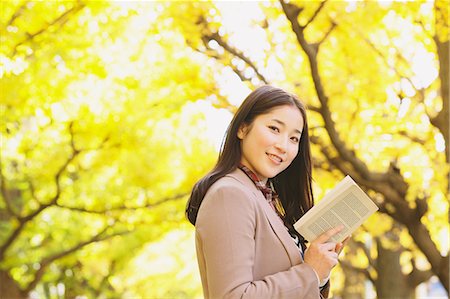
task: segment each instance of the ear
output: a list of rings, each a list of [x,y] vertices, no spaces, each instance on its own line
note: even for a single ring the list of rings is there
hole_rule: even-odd
[[[238,139],[242,140],[245,136],[246,135],[248,130],[248,126],[246,124],[242,124],[239,128],[237,134]]]

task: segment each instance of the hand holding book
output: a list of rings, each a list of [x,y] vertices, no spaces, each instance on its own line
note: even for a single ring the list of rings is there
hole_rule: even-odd
[[[314,240],[320,235],[333,228],[343,225],[343,229],[338,233],[331,237],[329,241],[340,243],[355,230],[371,215],[379,209],[375,204],[357,184],[353,180],[350,176],[346,176],[343,180],[336,185],[334,189],[327,193],[323,199],[306,213],[303,217],[294,224],[294,228],[308,241]]]
[[[331,238],[337,234],[344,228],[340,225],[323,233],[313,240],[305,252],[304,257],[304,262],[310,265],[314,270],[316,274],[318,279],[319,285],[329,278],[330,272],[333,267],[338,263],[338,253],[336,250],[337,243],[329,242]]]

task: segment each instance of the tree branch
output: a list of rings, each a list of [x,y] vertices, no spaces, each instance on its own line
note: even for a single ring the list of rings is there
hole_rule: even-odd
[[[321,104],[320,111],[325,123],[325,126],[332,142],[342,159],[350,163],[355,170],[349,173],[355,173],[355,171],[366,180],[375,181],[382,181],[386,180],[386,174],[370,172],[367,166],[364,162],[357,158],[354,152],[348,149],[336,130],[334,121],[332,120],[331,113],[328,106],[328,97],[325,92],[318,69],[317,56],[317,48],[307,42],[302,28],[299,24],[296,15],[292,12],[295,12],[294,5],[292,4],[287,5],[283,0],[280,0],[281,4],[286,16],[291,23],[292,28],[301,47],[308,57],[310,64],[311,74],[318,97]]]
[[[415,136],[411,136],[407,131],[403,130],[401,131],[399,131],[398,134],[407,138],[412,142],[416,143],[420,145],[422,145],[426,143],[426,140]]]
[[[287,18],[291,23],[292,28],[299,43],[301,47],[306,53],[308,57],[316,57],[317,53],[317,48],[307,43],[304,37],[304,27],[300,25],[297,18],[301,10],[299,7],[291,3],[287,3],[283,0],[280,0],[280,3],[285,14]]]
[[[59,24],[62,26],[68,19],[70,14],[75,14],[80,11],[84,6],[85,8],[85,4],[78,0],[76,4],[74,6],[63,13],[58,17],[52,21],[46,26],[41,28],[37,31],[33,33],[26,33],[26,38],[15,45],[11,54],[10,57],[14,57],[17,53],[17,48],[22,45],[34,39],[38,36],[44,33],[52,26]]]
[[[448,164],[450,160],[449,141],[450,135],[448,118],[449,116],[449,57],[449,41],[441,42],[435,34],[432,39],[435,43],[439,60],[439,75],[441,83],[440,91],[442,99],[443,107],[439,113],[434,117],[430,116],[428,112],[426,113],[429,117],[431,124],[439,129],[444,138],[446,149],[446,160]],[[400,74],[397,68],[389,65],[386,58],[369,39],[364,37],[359,31],[356,31],[361,37],[373,50],[382,60],[387,67],[395,72],[399,78],[407,80],[416,90],[418,94],[423,93],[423,88],[417,88],[412,80],[408,76]],[[393,45],[390,47],[395,49],[401,59],[406,64],[410,63],[401,55],[401,52]],[[424,27],[422,22],[419,22],[426,34],[427,32]],[[425,105],[425,111],[427,111],[427,107]],[[435,19],[437,23],[436,17]]]
[[[8,192],[7,191],[5,184],[6,180],[4,176],[3,175],[3,162],[2,155],[0,155],[0,189],[2,196],[3,200],[5,203],[6,211],[11,215],[17,218],[18,217],[18,213],[15,212],[11,204]]]
[[[302,28],[299,24],[295,13],[299,10],[292,4],[287,5],[284,1],[280,1],[286,16],[291,23],[294,32],[300,45],[308,57],[310,64],[311,73],[318,97],[321,104],[320,112],[324,120],[325,126],[331,141],[338,154],[337,156],[332,156],[330,151],[326,147],[322,146],[322,151],[338,169],[345,173],[352,175],[360,183],[373,189],[393,201],[397,207],[397,212],[402,213],[403,217],[403,222],[408,222],[412,213],[404,199],[408,187],[400,173],[392,168],[389,169],[387,173],[379,173],[371,172],[365,163],[356,156],[355,152],[348,149],[336,130],[334,121],[332,120],[331,113],[328,106],[328,98],[323,87],[318,69],[317,58],[317,53],[306,40]],[[314,136],[310,139],[314,142]]]
[[[366,164],[356,156],[354,152],[348,148],[337,132],[334,120],[332,119],[328,104],[329,99],[324,89],[319,72],[317,57],[318,53],[318,48],[307,42],[304,33],[304,29],[298,22],[297,16],[300,10],[293,4],[288,4],[281,0],[280,1],[282,8],[287,18],[290,22],[294,33],[300,46],[307,55],[310,65],[311,75],[321,107],[321,114],[327,131],[332,144],[337,152],[337,156],[331,156],[331,151],[326,147],[322,147],[323,153],[332,159],[329,161],[344,173],[350,174],[359,184],[367,187],[383,195],[385,201],[389,201],[389,204],[393,206],[395,215],[394,219],[403,224],[408,228],[409,233],[419,248],[425,255],[432,266],[433,270],[439,277],[448,292],[448,263],[445,268],[441,265],[444,259],[440,254],[439,251],[434,243],[426,226],[415,218],[417,214],[415,209],[411,208],[406,200],[406,195],[409,187],[398,168],[393,165],[384,173],[370,171]],[[313,143],[314,136],[311,139]],[[448,58],[448,50],[446,54]]]
[[[307,107],[308,110],[315,112],[320,113],[320,107],[319,107],[312,105],[308,104]]]
[[[446,162],[450,164],[450,148],[449,141],[450,137],[449,122],[449,116],[450,114],[449,105],[450,100],[449,95],[449,88],[450,90],[449,82],[450,78],[449,77],[449,53],[450,49],[449,45],[450,41],[441,42],[437,36],[435,36],[434,39],[437,48],[437,52],[439,59],[439,67],[440,89],[440,95],[442,99],[442,108],[440,112],[434,117],[429,119],[432,125],[439,129],[444,138],[446,149]],[[450,184],[449,186],[449,192],[450,190]]]
[[[336,23],[332,21],[331,23],[332,23],[329,29],[328,30],[319,42],[317,43],[319,47],[323,42],[324,42],[335,28],[337,25]]]
[[[0,248],[0,261],[3,261],[6,250],[11,246],[14,241],[19,235],[23,229],[26,223],[30,221],[42,212],[42,211],[56,203],[61,193],[60,181],[60,177],[63,172],[67,167],[70,162],[77,156],[73,153],[60,168],[57,173],[55,177],[56,187],[57,189],[54,196],[52,198],[48,203],[42,204],[35,210],[26,216],[22,216],[18,217],[19,224],[16,228],[6,240]]]
[[[62,175],[67,168],[70,163],[72,163],[79,154],[86,150],[80,150],[75,147],[73,127],[74,123],[72,121],[68,128],[71,136],[70,143],[72,151],[67,159],[61,167],[60,167],[55,175],[55,180],[56,190],[54,196],[46,203],[41,203],[38,208],[29,214],[25,216],[18,216],[17,220],[19,222],[18,226],[14,229],[10,235],[5,241],[0,248],[0,263],[4,259],[6,251],[10,247],[20,234],[24,227],[29,222],[46,209],[51,206],[55,206],[62,192],[61,188],[61,184],[60,180]],[[108,138],[105,138],[98,148],[102,147]]]
[[[301,27],[306,28],[309,24],[313,22],[314,20],[318,15],[328,0],[324,0],[326,1],[321,2],[318,8],[307,22],[306,24]]]
[[[81,207],[76,207],[64,205],[57,203],[56,202],[56,206],[61,208],[68,209],[74,211],[88,213],[99,214],[103,214],[116,211],[133,210],[144,209],[149,208],[151,209],[170,201],[174,201],[183,198],[188,195],[190,194],[188,193],[183,193],[174,196],[165,198],[158,201],[154,203],[149,203],[145,205],[141,206],[130,207],[126,206],[119,206],[111,208],[105,209],[100,209],[92,210]]]
[[[414,23],[419,24],[425,34],[431,39],[433,39],[434,36],[433,36],[431,32],[427,29],[422,21],[423,20],[415,20]]]
[[[389,202],[395,207],[395,211],[390,211],[386,210],[386,212],[389,212],[389,215],[394,216],[394,214],[402,220],[402,222],[408,222],[411,218],[414,212],[409,206],[407,202],[398,193],[393,191],[389,184],[385,182],[371,182],[365,179],[359,175],[359,173],[353,171],[347,162],[340,157],[333,154],[331,148],[325,145],[325,143],[317,136],[312,135],[310,139],[313,144],[319,145],[321,151],[329,162],[332,164],[344,174],[353,173],[352,176],[363,187],[367,186],[371,189],[381,194],[385,197],[389,198]]]
[[[35,273],[34,278],[29,284],[25,287],[24,292],[28,293],[35,288],[41,279],[44,274],[46,269],[51,263],[72,253],[92,243],[99,242],[106,240],[113,237],[130,233],[130,231],[125,231],[114,233],[110,235],[102,236],[106,231],[109,227],[108,225],[104,229],[90,239],[86,241],[80,243],[68,249],[45,258],[41,261],[39,270]]]
[[[228,52],[234,56],[237,57],[243,61],[254,70],[259,79],[263,81],[265,84],[269,84],[269,81],[265,77],[258,69],[253,61],[252,61],[243,53],[237,49],[231,46],[216,32],[204,35],[204,37],[210,40],[214,40],[223,48]]]
[[[28,1],[24,1],[21,6],[16,10],[7,23],[5,27],[11,26],[16,19],[20,16],[27,6],[29,2]]]
[[[408,283],[415,288],[416,287],[420,284],[430,279],[434,274],[431,270],[419,270],[417,267],[416,263],[416,259],[413,257],[410,261],[412,268],[411,272],[407,275]]]

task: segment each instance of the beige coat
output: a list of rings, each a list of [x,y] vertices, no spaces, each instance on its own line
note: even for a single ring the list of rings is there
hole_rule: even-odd
[[[204,295],[205,298],[299,298],[320,298],[317,277],[312,268],[304,263],[297,247],[282,222],[261,193],[243,171],[238,169],[230,174],[220,179],[210,187],[201,205],[196,222],[196,248]]]

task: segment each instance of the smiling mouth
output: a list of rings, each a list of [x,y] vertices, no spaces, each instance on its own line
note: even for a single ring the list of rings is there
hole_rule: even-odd
[[[279,163],[283,162],[282,158],[276,155],[275,155],[268,153],[267,154],[271,160],[275,161],[273,162]]]

